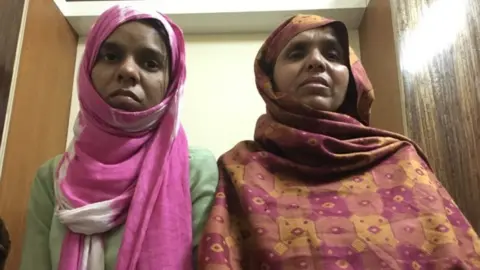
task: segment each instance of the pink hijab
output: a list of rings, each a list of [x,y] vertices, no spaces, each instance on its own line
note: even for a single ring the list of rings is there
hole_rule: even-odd
[[[127,6],[114,6],[101,15],[88,35],[78,78],[79,99],[81,107],[74,130],[75,137],[56,170],[56,215],[69,229],[63,243],[59,269],[78,270],[105,269],[102,233],[125,223],[124,235],[118,256],[116,269],[192,269],[191,255],[192,249],[191,201],[189,185],[189,166],[187,140],[179,121],[179,102],[183,92],[186,73],[185,64],[185,46],[182,30],[165,16],[155,11],[147,11]],[[90,75],[100,46],[117,27],[126,22],[142,19],[155,19],[167,32],[171,53],[171,79],[167,96],[160,104],[148,110],[139,112],[126,112],[115,109],[106,104],[93,87]]]

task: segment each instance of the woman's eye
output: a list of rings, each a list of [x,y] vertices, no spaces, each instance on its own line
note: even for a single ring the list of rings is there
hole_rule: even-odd
[[[341,58],[339,53],[335,51],[331,51],[327,53],[327,58],[332,61],[341,61]]]
[[[293,51],[288,54],[288,58],[293,59],[299,59],[303,57],[304,55],[304,53],[302,51],[296,50],[294,51]]]
[[[103,59],[110,62],[113,61],[117,60],[118,58],[116,54],[112,53],[104,53],[103,55]]]
[[[151,70],[155,70],[159,69],[159,65],[157,61],[151,60],[145,62],[145,67]]]

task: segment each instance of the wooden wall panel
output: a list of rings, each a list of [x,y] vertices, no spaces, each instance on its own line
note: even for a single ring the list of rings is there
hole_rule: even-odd
[[[372,106],[371,125],[378,128],[384,129],[398,133],[404,134],[404,123],[402,97],[399,80],[398,79],[399,73],[392,19],[392,15],[390,1],[386,0],[371,0],[367,8],[363,19],[359,29],[359,34],[362,62],[374,87],[375,93],[375,101]]]
[[[0,80],[0,143],[2,140],[3,131],[6,118],[7,108],[10,93],[18,41],[24,7],[24,0],[1,0],[0,3]]]
[[[29,4],[21,53],[14,99],[0,185],[0,215],[6,222],[12,237],[13,248],[7,263],[7,270],[18,270],[20,260],[24,229],[26,209],[29,196],[30,187],[39,165],[55,155],[64,152],[67,131],[77,43],[78,38],[52,0],[30,0]]]
[[[476,230],[480,232],[480,89],[480,0],[391,0],[392,6],[395,16],[394,25],[399,45],[399,63],[401,67],[401,84],[404,93],[407,134],[424,148],[438,176],[453,196]]]

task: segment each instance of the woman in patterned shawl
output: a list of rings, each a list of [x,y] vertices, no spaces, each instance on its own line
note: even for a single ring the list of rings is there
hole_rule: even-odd
[[[260,94],[266,103],[267,113],[259,118],[255,130],[254,141],[242,141],[218,160],[221,177],[213,209],[208,219],[199,254],[200,269],[439,269],[480,269],[480,243],[477,235],[445,189],[436,178],[421,150],[411,141],[401,135],[369,127],[370,108],[374,98],[372,86],[359,60],[349,48],[347,30],[343,23],[311,15],[298,15],[286,21],[273,32],[261,48],[255,61],[256,84]]]

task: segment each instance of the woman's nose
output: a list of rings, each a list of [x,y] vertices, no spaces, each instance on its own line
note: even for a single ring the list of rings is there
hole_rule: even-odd
[[[136,85],[139,81],[139,68],[133,57],[126,57],[119,67],[118,73],[117,76],[118,81],[123,85],[130,86]]]
[[[310,53],[307,65],[308,70],[311,71],[324,71],[326,67],[326,60],[318,49],[314,50]]]

